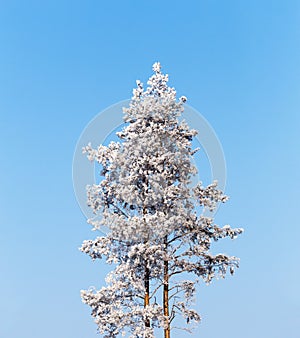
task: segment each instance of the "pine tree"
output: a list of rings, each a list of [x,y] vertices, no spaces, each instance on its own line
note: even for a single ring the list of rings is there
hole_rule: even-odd
[[[210,253],[211,242],[227,237],[234,238],[243,231],[241,228],[233,229],[229,226],[220,227],[216,225],[211,217],[205,216],[204,210],[213,211],[219,202],[226,202],[228,198],[217,187],[217,181],[204,188],[200,181],[195,187],[191,187],[191,179],[198,172],[191,160],[197,149],[192,149],[192,139],[198,133],[178,118],[184,110],[185,96],[177,100],[175,89],[168,86],[168,75],[163,74],[159,63],[154,63],[153,68],[154,74],[148,81],[148,87],[144,89],[143,84],[138,80],[129,108],[124,108],[126,126],[117,135],[121,142],[111,142],[108,146],[100,145],[96,150],[89,144],[83,150],[87,155],[89,160],[100,162],[102,181],[87,188],[88,202],[96,217],[88,220],[95,230],[100,230],[103,225],[109,229],[108,235],[84,241],[81,250],[86,253],[94,260],[106,256],[106,262],[116,267],[106,278],[107,285],[99,290],[93,289],[81,292],[82,300],[92,308],[92,313],[100,333],[107,337],[115,337],[121,334],[136,338],[145,337],[154,337],[155,328],[163,329],[165,338],[170,338],[170,333],[176,318],[180,315],[186,320],[188,330],[191,323],[200,321],[200,315],[191,307],[195,294],[195,285],[200,277],[208,284],[217,276],[224,277],[228,269],[232,275],[239,262],[238,258],[222,254],[214,255]]]

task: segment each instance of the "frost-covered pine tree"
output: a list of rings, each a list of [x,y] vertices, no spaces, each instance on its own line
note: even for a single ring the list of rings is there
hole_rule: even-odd
[[[104,337],[129,336],[133,338],[154,337],[155,332],[160,329],[164,331],[165,338],[169,338],[171,330],[176,327],[176,317],[183,316],[187,325],[183,329],[189,330],[190,323],[200,321],[200,315],[191,307],[195,293],[195,285],[200,277],[208,284],[215,277],[224,277],[228,269],[232,275],[238,264],[238,259],[224,254],[212,255],[210,251],[211,243],[225,237],[235,238],[243,229],[233,229],[229,226],[220,227],[203,212],[207,209],[213,211],[219,202],[224,202],[228,199],[217,187],[216,181],[204,188],[201,183],[191,188],[191,178],[198,172],[191,160],[197,149],[192,149],[192,139],[198,133],[178,118],[184,110],[185,96],[177,100],[175,89],[168,86],[168,75],[163,74],[159,63],[154,63],[153,68],[154,74],[148,81],[148,87],[144,89],[143,84],[138,81],[129,107],[124,108],[126,126],[117,134],[121,142],[112,142],[107,146],[101,145],[94,150],[89,143],[83,150],[91,161],[97,161],[101,166],[101,182],[87,187],[88,204],[93,210],[95,217],[88,220],[95,230],[100,230],[103,225],[109,230],[106,236],[84,241],[81,250],[86,253],[94,260],[106,257],[106,262],[113,265],[114,269],[106,278],[107,285],[98,290],[92,289],[81,292],[82,301],[92,307],[92,314],[100,332]]]

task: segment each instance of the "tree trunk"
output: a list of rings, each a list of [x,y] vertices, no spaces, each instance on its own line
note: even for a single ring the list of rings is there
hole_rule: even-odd
[[[150,302],[149,301],[149,291],[150,293],[149,280],[150,273],[149,269],[147,265],[147,260],[145,263],[145,275],[144,279],[145,291],[144,303],[144,307],[148,306]],[[150,320],[148,319],[145,320],[145,325],[146,327],[150,327]]]
[[[164,262],[164,277],[163,296],[163,304],[164,314],[166,322],[165,324],[166,326],[164,330],[164,338],[170,338],[170,332],[169,313],[169,279],[168,262],[166,259]],[[167,235],[165,238],[165,249],[167,252]]]
[[[144,303],[144,308],[146,308],[150,303],[150,271],[148,265],[148,261],[145,257],[144,270],[145,268],[144,281],[145,290]],[[150,327],[150,321],[151,320],[147,319],[145,321],[145,327]],[[145,216],[147,214],[147,210],[145,206],[143,208],[143,216]],[[146,183],[146,184],[148,188],[148,180],[146,177],[143,181]],[[144,221],[146,227],[146,222],[144,217]],[[148,242],[145,239],[144,244]],[[147,191],[148,193],[148,189],[147,187]]]

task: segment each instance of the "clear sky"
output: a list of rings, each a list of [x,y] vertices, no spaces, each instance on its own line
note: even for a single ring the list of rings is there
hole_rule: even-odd
[[[77,249],[83,240],[95,236],[77,205],[72,186],[72,158],[76,143],[83,128],[96,114],[110,105],[130,97],[136,79],[147,80],[154,61],[160,61],[165,72],[169,73],[171,85],[176,87],[179,96],[186,95],[190,104],[201,112],[214,128],[223,146],[227,164],[227,193],[232,197],[217,213],[217,222],[245,227],[245,233],[237,240],[215,245],[215,249],[241,257],[241,266],[235,276],[199,288],[197,307],[203,319],[193,337],[212,338],[299,338],[300,326],[299,259],[299,178],[300,38],[300,1],[237,1],[64,1],[0,1],[0,124],[1,128],[0,261],[1,276],[0,338],[97,338],[96,327],[89,314],[91,309],[81,303],[79,291],[93,285],[100,287],[109,268],[102,262],[93,263]],[[173,337],[189,337],[187,333],[176,332]]]

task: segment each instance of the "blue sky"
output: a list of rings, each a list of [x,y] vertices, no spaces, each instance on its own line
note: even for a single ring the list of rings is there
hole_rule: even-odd
[[[0,261],[1,275],[0,338],[94,338],[99,336],[89,314],[89,308],[81,303],[79,291],[92,285],[101,286],[108,268],[101,262],[93,263],[77,249],[83,240],[94,237],[77,204],[72,188],[72,159],[76,143],[84,127],[99,112],[114,103],[130,98],[136,79],[146,80],[151,73],[151,65],[158,59],[180,95],[187,95],[190,104],[201,112],[214,128],[223,146],[227,164],[227,193],[232,197],[217,213],[217,222],[245,227],[245,234],[236,241],[217,244],[214,248],[241,257],[241,267],[235,276],[199,288],[197,307],[203,319],[193,337],[214,338],[299,338],[300,325],[299,264],[299,178],[300,38],[300,1],[155,1],[25,1],[0,1],[0,124],[1,128]],[[187,333],[178,332],[173,337],[189,337]]]

